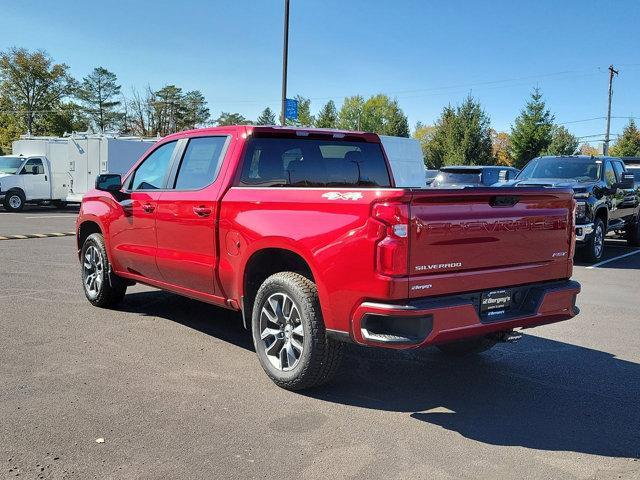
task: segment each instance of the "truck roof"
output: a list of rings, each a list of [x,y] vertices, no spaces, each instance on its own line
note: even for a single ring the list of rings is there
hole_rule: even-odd
[[[281,126],[234,125],[232,126],[221,126],[200,128],[174,133],[164,138],[179,138],[196,134],[199,135],[233,131],[245,133],[249,135],[259,134],[272,135],[297,136],[315,135],[322,136],[333,136],[336,140],[343,139],[351,139],[358,138],[365,141],[379,143],[380,139],[378,135],[372,132],[352,131],[336,129],[330,129],[303,127]]]

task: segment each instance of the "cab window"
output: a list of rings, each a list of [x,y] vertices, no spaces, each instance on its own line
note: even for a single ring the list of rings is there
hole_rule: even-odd
[[[618,183],[619,182],[623,181],[624,168],[621,162],[613,162],[613,167],[615,171]]]
[[[164,188],[165,179],[167,175],[174,150],[177,142],[173,141],[162,145],[152,152],[137,168],[132,177],[129,187],[130,190],[144,190]]]
[[[44,167],[43,163],[41,159],[29,159],[26,163],[21,172],[21,174],[34,174],[38,175],[40,174],[44,174]]]
[[[190,190],[202,188],[212,183],[217,177],[223,157],[223,153],[228,137],[226,136],[218,136],[214,137],[199,137],[190,139],[179,167],[174,187],[175,189]]]
[[[616,175],[612,165],[611,162],[606,162],[605,166],[604,175],[604,179],[608,187],[612,187],[617,180],[616,179]]]

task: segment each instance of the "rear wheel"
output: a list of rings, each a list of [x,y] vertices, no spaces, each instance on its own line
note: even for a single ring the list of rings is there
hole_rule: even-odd
[[[7,211],[13,212],[17,212],[21,211],[24,207],[25,201],[25,197],[23,193],[19,191],[14,190],[7,193],[4,200],[4,206]]]
[[[122,301],[126,292],[127,285],[123,280],[113,274],[109,275],[110,267],[102,234],[95,233],[87,237],[83,245],[81,253],[81,273],[85,295],[92,305],[103,308],[113,306]]]
[[[630,246],[636,247],[640,246],[640,217],[637,217],[634,223],[629,226],[626,230],[625,234],[627,242]]]
[[[267,374],[278,386],[290,390],[300,390],[320,385],[330,380],[339,368],[344,344],[327,337],[319,302],[316,285],[302,275],[292,272],[279,272],[266,279],[259,289],[254,303],[252,317],[252,332],[257,355],[261,365]]]
[[[598,262],[601,259],[604,249],[605,225],[601,218],[596,218],[594,222],[594,230],[590,238],[582,248],[582,255],[585,260],[590,263]]]
[[[437,345],[437,348],[443,353],[450,356],[461,357],[481,353],[490,349],[497,343],[496,341],[485,337],[479,337],[472,339]]]

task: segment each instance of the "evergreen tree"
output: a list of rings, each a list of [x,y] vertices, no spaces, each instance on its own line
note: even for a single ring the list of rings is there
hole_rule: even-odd
[[[250,124],[252,123],[239,113],[221,112],[220,116],[215,120],[218,126],[244,125]]]
[[[456,107],[448,106],[444,108],[432,137],[425,147],[427,159],[430,165],[436,168],[446,165],[483,165],[495,163],[492,148],[490,120],[479,104],[469,95],[462,104]]]
[[[576,153],[579,143],[578,139],[563,126],[559,126],[555,125],[551,131],[552,139],[548,149],[546,153],[550,155],[572,155]]]
[[[637,128],[636,124],[633,119],[630,119],[623,131],[623,133],[609,150],[610,156],[627,157],[640,156],[640,132]]]
[[[530,100],[517,118],[511,132],[511,154],[514,160],[514,166],[521,169],[528,161],[546,151],[550,146],[552,139],[552,132],[554,116],[547,109],[540,90],[536,87],[532,92]]]
[[[182,117],[178,118],[178,124],[177,126],[179,130],[188,129],[194,129],[207,123],[210,118],[210,112],[203,94],[197,90],[187,92],[182,98],[181,101],[183,105],[182,111],[183,113]]]
[[[120,94],[121,87],[117,82],[117,78],[115,74],[102,67],[96,67],[90,75],[84,77],[77,91],[76,96],[81,102],[84,110],[92,123],[97,127],[98,131],[102,132],[115,126],[120,118],[122,114],[116,109],[121,103],[118,98]]]
[[[256,124],[259,125],[276,125],[276,121],[275,114],[269,107],[266,107],[257,119]]]
[[[322,108],[318,114],[315,126],[319,128],[336,128],[338,123],[338,115],[335,103],[330,99]]]

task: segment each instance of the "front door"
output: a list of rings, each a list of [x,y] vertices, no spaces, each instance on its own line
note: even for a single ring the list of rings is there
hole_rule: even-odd
[[[51,183],[50,176],[44,165],[42,158],[30,158],[25,164],[21,171],[21,175],[24,175],[23,180],[27,199],[42,200],[50,199],[51,193],[50,187]]]
[[[218,175],[229,143],[230,136],[206,136],[190,138],[182,147],[183,153],[180,158],[175,159],[167,190],[162,193],[159,200],[156,223],[158,247],[157,252],[157,264],[164,281],[173,285],[201,293],[213,295],[216,293],[215,280],[215,269],[218,255],[215,242],[218,201],[222,175]]]
[[[621,188],[615,193],[619,200],[617,207],[617,215],[620,220],[626,222],[634,221],[633,217],[638,206],[638,195],[634,186],[633,188],[625,189]],[[612,162],[616,175],[617,181],[622,182],[625,171],[625,167],[621,161],[614,160]]]
[[[156,218],[159,199],[166,185],[176,142],[174,141],[159,145],[138,165],[136,169],[124,182],[122,198],[119,202],[119,210],[109,227],[110,231],[109,238],[111,243],[112,259],[116,270],[133,274],[155,280],[162,280],[156,262],[157,241],[156,230]]]

